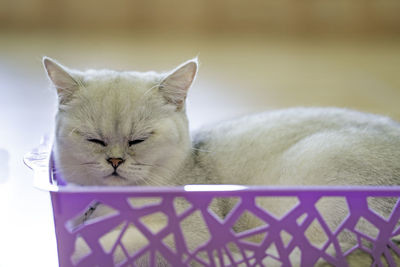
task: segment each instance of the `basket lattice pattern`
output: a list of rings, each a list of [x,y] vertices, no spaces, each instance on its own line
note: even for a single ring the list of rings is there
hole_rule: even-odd
[[[299,189],[277,188],[243,188],[239,190],[224,190],[221,186],[216,188],[212,186],[206,189],[170,188],[146,189],[78,192],[68,191],[51,192],[56,226],[60,266],[100,267],[123,266],[129,267],[138,266],[317,266],[348,266],[350,257],[359,255],[367,261],[369,266],[396,266],[400,254],[400,250],[395,240],[400,236],[400,213],[400,188],[303,188]],[[327,218],[333,215],[326,212],[323,206],[333,200],[343,208],[344,213],[335,214],[335,226],[327,222]],[[268,210],[264,204],[269,203],[284,203],[286,210]],[[233,204],[223,214],[214,208],[227,201]],[[391,211],[380,210],[378,205],[371,205],[378,202],[392,203]],[[93,216],[92,211],[101,205],[107,212],[100,216]],[[241,229],[240,226],[252,221],[250,229]],[[192,236],[201,237],[193,242]],[[312,236],[312,231],[316,231],[317,235]],[[347,240],[344,245],[340,240]]]

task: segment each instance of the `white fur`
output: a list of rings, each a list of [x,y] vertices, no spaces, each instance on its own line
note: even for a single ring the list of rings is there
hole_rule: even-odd
[[[57,170],[67,182],[83,185],[165,185],[208,184],[293,185],[398,185],[400,181],[400,124],[385,117],[337,108],[298,108],[258,114],[223,123],[198,131],[190,138],[184,106],[184,100],[197,71],[197,60],[189,61],[168,74],[129,72],[118,72],[106,70],[80,72],[68,69],[46,58],[44,62],[48,74],[59,93],[59,110],[57,114],[54,152]],[[109,176],[113,170],[106,158],[122,158],[126,161],[118,168],[120,177]],[[345,212],[343,208],[333,204],[322,208],[332,211],[329,220],[335,222],[335,216]],[[140,138],[147,138],[144,142],[128,147],[128,141]],[[105,147],[87,140],[92,138],[100,139],[107,143]],[[284,204],[277,202],[269,209],[280,210]],[[319,241],[318,230],[314,229],[312,239]],[[380,207],[389,211],[389,203],[379,203]],[[226,207],[220,205],[217,209],[221,214]],[[192,236],[198,239],[202,235],[195,231]],[[251,221],[242,228],[251,227]]]
[[[385,117],[348,110],[333,108],[296,108],[259,114],[220,124],[195,134],[194,140],[200,150],[199,156],[204,164],[213,168],[212,177],[219,183],[279,185],[391,185],[400,183],[400,124]]]

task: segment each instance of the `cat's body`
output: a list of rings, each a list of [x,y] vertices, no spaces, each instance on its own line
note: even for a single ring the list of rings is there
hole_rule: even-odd
[[[215,184],[277,185],[400,185],[400,125],[389,118],[342,109],[330,108],[299,108],[258,114],[227,122],[197,131],[190,136],[184,103],[187,91],[193,81],[197,68],[196,61],[191,61],[167,74],[127,72],[99,71],[80,72],[68,70],[45,58],[44,63],[49,76],[58,91],[59,101],[54,152],[57,169],[67,182],[84,185],[156,185]],[[323,208],[332,211],[332,224],[335,216],[344,212],[343,207],[332,204]],[[222,215],[231,203],[227,202],[216,208]],[[392,203],[379,203],[380,207],[389,212]],[[276,202],[270,209],[280,210],[282,204]],[[192,238],[202,238],[197,231]],[[318,240],[318,230],[312,238]],[[244,228],[252,226],[248,225],[238,226]]]
[[[202,182],[229,184],[276,185],[389,185],[400,184],[400,124],[384,117],[349,110],[333,108],[295,108],[284,110],[262,113],[219,124],[206,130],[201,130],[194,134],[194,147],[198,149],[192,156],[200,166],[206,166],[202,173],[207,173],[210,177]],[[192,183],[199,182],[194,177]]]

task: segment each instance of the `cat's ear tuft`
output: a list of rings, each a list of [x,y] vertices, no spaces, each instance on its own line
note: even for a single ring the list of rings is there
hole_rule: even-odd
[[[58,93],[60,103],[66,102],[72,95],[74,91],[78,89],[79,84],[72,76],[66,68],[52,59],[44,56],[43,60],[43,64],[46,71],[48,77],[54,86],[57,90],[57,95]]]
[[[180,110],[184,107],[184,103],[187,95],[188,90],[193,82],[195,78],[197,72],[198,66],[198,62],[197,58],[195,58],[186,62],[178,67],[166,76],[162,81],[159,88],[160,91],[169,103],[176,105],[178,110]]]

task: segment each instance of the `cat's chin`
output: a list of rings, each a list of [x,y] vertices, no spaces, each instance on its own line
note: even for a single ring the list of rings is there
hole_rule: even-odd
[[[71,175],[63,175],[63,177],[69,177],[69,179],[65,179],[68,184],[71,184],[83,186],[93,186],[97,185],[104,186],[138,186],[143,185],[139,179],[133,179],[132,177],[128,178],[120,174],[116,173],[111,173],[106,175],[98,174],[89,174],[77,176]],[[83,176],[86,179],[82,179]]]
[[[111,174],[109,175],[104,177],[103,180],[104,185],[111,186],[122,186],[133,185],[131,186],[138,185],[133,181],[128,179],[118,174]]]

